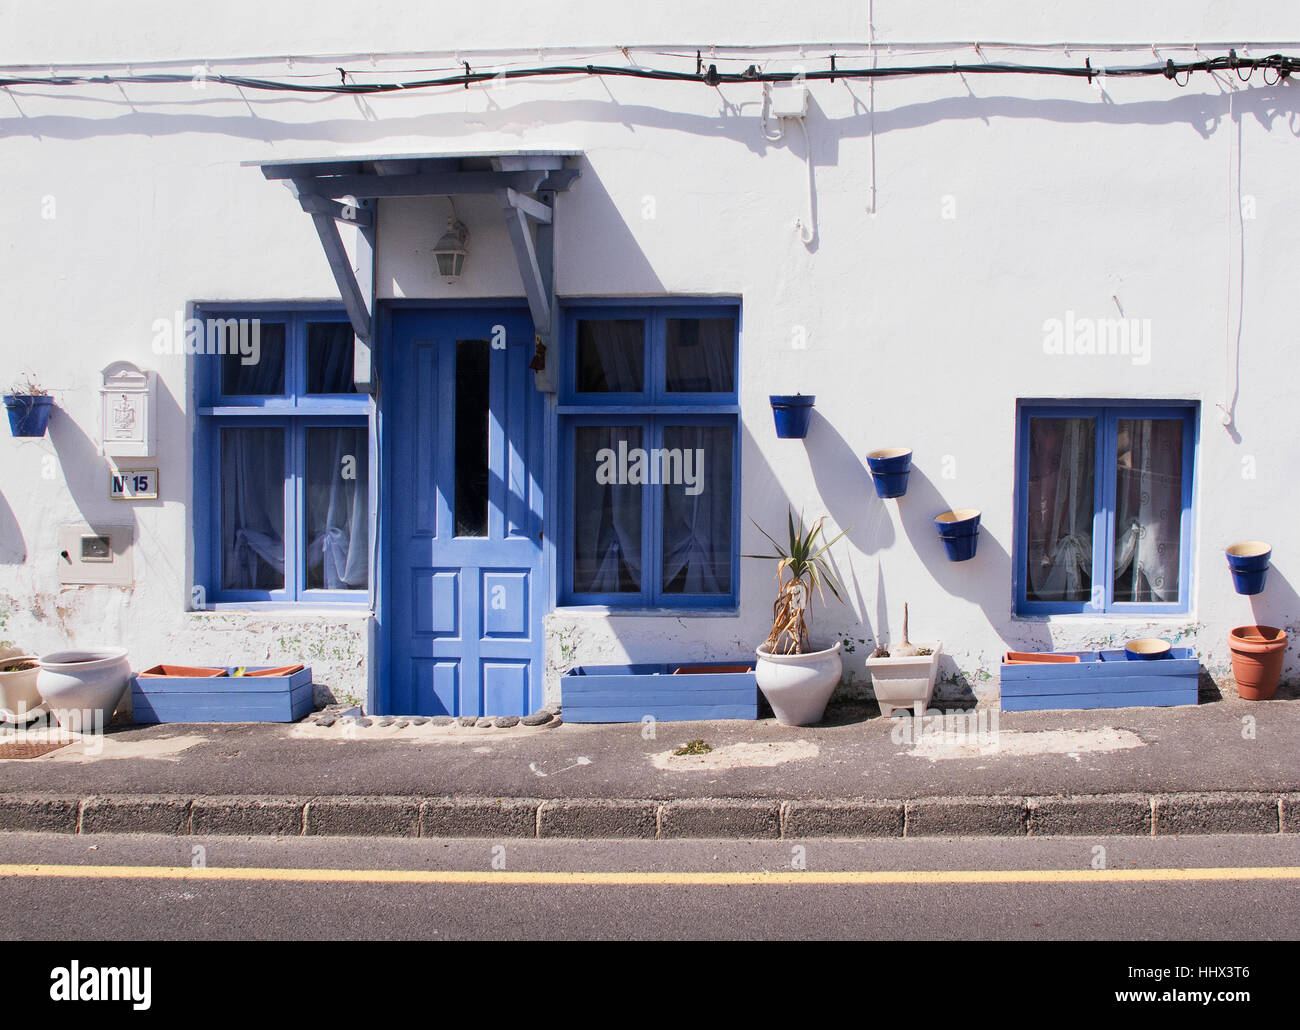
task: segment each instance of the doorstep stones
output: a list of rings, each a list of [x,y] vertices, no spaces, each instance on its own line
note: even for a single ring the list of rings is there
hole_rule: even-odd
[[[551,710],[559,705],[539,709],[524,717],[512,715],[498,716],[395,716],[391,715],[367,717],[359,706],[340,711],[343,706],[330,706],[305,718],[304,724],[327,729],[334,727],[344,731],[352,731],[373,726],[396,731],[427,726],[442,728],[457,726],[464,728],[485,729],[511,729],[518,726],[551,728],[561,725],[561,719]]]

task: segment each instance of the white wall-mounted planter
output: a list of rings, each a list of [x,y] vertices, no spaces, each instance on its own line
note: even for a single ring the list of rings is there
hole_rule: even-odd
[[[756,677],[758,686],[770,704],[779,724],[793,726],[811,725],[821,720],[826,706],[842,675],[841,641],[836,641],[830,648],[798,654],[772,654],[762,644],[757,648]]]
[[[931,655],[908,657],[868,658],[865,662],[882,715],[891,716],[896,708],[912,709],[919,702],[924,710],[930,702],[935,686],[939,659],[941,655],[941,643],[918,642],[917,646],[931,648]]]

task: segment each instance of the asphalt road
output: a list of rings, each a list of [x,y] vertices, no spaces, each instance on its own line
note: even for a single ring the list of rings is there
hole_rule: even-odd
[[[1178,837],[1174,838],[917,839],[862,842],[554,841],[517,842],[318,838],[266,840],[99,835],[87,837],[0,833],[0,937],[12,939],[97,940],[140,939],[732,939],[736,938],[1017,939],[1296,939],[1300,928],[1300,835]],[[1159,877],[1131,882],[1090,877],[1100,860],[1111,877]],[[1155,871],[1185,868],[1221,870],[1213,875]]]

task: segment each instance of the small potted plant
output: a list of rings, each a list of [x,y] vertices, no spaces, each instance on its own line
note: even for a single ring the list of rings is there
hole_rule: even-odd
[[[810,644],[807,623],[814,589],[825,603],[823,586],[842,602],[839,582],[829,563],[827,552],[848,530],[827,541],[823,533],[824,516],[805,528],[801,515],[797,525],[792,512],[788,512],[788,540],[784,546],[755,524],[777,553],[743,556],[777,561],[778,592],[773,607],[773,624],[767,639],[757,647],[756,680],[780,724],[800,726],[818,722],[842,674],[841,641],[825,647]]]
[[[908,605],[904,603],[902,641],[891,649],[879,645],[864,663],[871,676],[873,690],[882,714],[889,717],[898,708],[912,709],[919,703],[923,711],[928,706],[934,690],[942,644],[937,641],[920,645],[911,644],[908,635]]]
[[[53,398],[27,374],[21,383],[15,385],[4,398],[13,437],[44,437],[53,406]]]
[[[14,723],[30,721],[41,714],[41,699],[37,686],[37,679],[40,669],[38,657],[22,653],[21,648],[11,648],[0,652],[0,720]]]

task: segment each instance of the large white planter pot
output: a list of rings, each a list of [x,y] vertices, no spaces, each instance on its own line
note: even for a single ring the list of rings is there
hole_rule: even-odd
[[[94,726],[97,712],[99,726],[106,726],[129,683],[130,669],[125,648],[93,648],[56,652],[41,657],[37,684],[41,697],[53,712],[79,712],[82,726]],[[60,718],[61,724],[68,720]]]
[[[923,710],[928,706],[934,690],[942,643],[920,641],[915,646],[931,648],[933,654],[913,657],[868,658],[865,662],[882,715],[890,716],[896,708],[912,709],[919,702]]]
[[[777,720],[781,725],[800,726],[811,725],[821,720],[826,706],[842,675],[841,642],[837,641],[833,646],[822,650],[799,654],[771,654],[763,644],[757,648],[756,677],[758,685],[772,707]]]
[[[16,655],[0,659],[0,667],[25,662],[33,663],[31,669],[9,672],[0,672],[0,721],[15,722],[27,722],[41,714],[41,698],[37,685],[39,669],[37,656]]]

